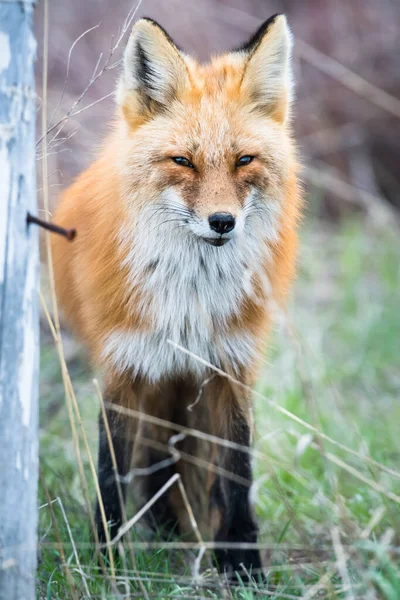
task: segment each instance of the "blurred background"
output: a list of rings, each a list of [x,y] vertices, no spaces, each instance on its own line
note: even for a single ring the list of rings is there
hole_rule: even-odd
[[[323,215],[334,219],[357,207],[374,203],[373,197],[366,198],[341,182],[345,182],[399,208],[399,161],[400,141],[398,133],[400,101],[392,102],[385,96],[386,92],[396,97],[400,96],[400,63],[399,58],[400,3],[396,0],[301,0],[190,0],[142,0],[136,16],[151,16],[166,29],[179,46],[203,61],[213,54],[235,47],[247,39],[263,20],[278,12],[286,13],[295,38],[294,63],[297,96],[293,121],[303,164],[310,167],[304,173],[304,179],[321,202],[318,209]],[[88,85],[99,59],[98,74],[106,64],[106,71],[97,77],[73,112],[80,110],[112,92],[118,73],[118,67],[109,69],[120,57],[126,38],[121,43],[107,64],[110,47],[117,39],[124,20],[135,3],[130,0],[87,0],[83,3],[79,0],[52,0],[49,4],[48,92],[50,121],[54,124],[68,112]],[[108,97],[87,110],[68,119],[56,140],[49,136],[53,193],[58,184],[67,185],[73,177],[88,165],[99,142],[104,136],[113,113],[113,98]],[[43,3],[39,2],[36,13],[37,34],[39,41],[37,72],[38,94],[42,83],[42,63]],[[67,85],[60,106],[59,101],[66,79],[68,55],[73,44],[84,32],[96,25],[76,43],[71,52]],[[356,77],[365,78],[372,86],[364,85]],[[72,136],[64,145],[62,138]]]
[[[400,512],[399,435],[400,411],[400,256],[399,233],[400,189],[400,1],[390,0],[143,0],[134,18],[146,15],[160,22],[180,47],[204,61],[212,54],[241,45],[272,13],[286,12],[295,40],[293,63],[296,83],[293,124],[298,144],[307,203],[301,234],[298,276],[287,312],[278,318],[261,374],[256,401],[256,448],[266,458],[255,461],[256,478],[253,499],[260,524],[260,540],[274,598],[314,597],[318,590],[328,589],[326,598],[400,599]],[[125,18],[132,15],[133,0],[50,0],[48,54],[43,50],[43,1],[36,8],[38,123],[38,141],[41,137],[43,58],[48,60],[47,138],[49,161],[49,190],[52,207],[62,189],[91,162],[114,116],[113,92],[126,37],[119,39]],[[93,599],[103,593],[104,580],[94,574],[88,526],[90,507],[83,493],[57,352],[48,326],[42,315],[40,420],[42,483],[40,500],[45,507],[44,482],[51,498],[60,498],[66,514],[59,514],[60,535],[67,549],[73,535]],[[96,457],[98,400],[92,381],[93,375],[81,346],[64,332],[64,350],[91,452]],[[58,550],[53,551],[54,534],[45,508],[40,512],[41,555],[39,573],[39,597],[68,598],[68,585],[59,568]],[[182,586],[191,584],[171,564],[168,556],[140,554],[137,558],[144,580],[162,571],[164,583],[153,583],[154,598],[185,597]],[[83,448],[83,467],[92,500],[95,496],[88,455]],[[337,572],[338,540],[344,545],[348,570]],[[313,431],[281,412],[275,407],[281,407],[312,425]],[[318,431],[344,446],[319,437]],[[38,143],[38,160],[43,151]]]

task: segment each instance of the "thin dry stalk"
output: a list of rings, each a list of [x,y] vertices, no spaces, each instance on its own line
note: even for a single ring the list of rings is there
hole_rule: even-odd
[[[86,595],[89,599],[91,597],[89,590],[87,586],[86,578],[82,568],[76,546],[69,523],[64,507],[60,498],[58,497],[51,501],[51,505],[58,503],[63,516],[63,520],[64,520],[71,543],[72,547],[73,554],[75,558],[77,565],[76,570],[81,576]],[[47,503],[39,507],[39,510],[45,507],[47,507],[50,505]]]
[[[57,548],[59,552],[63,567],[68,583],[71,593],[73,600],[78,600],[78,598],[73,579],[70,570],[68,563],[67,563],[62,543],[56,518],[54,512],[51,498],[47,487],[43,473],[39,465],[39,475],[41,482],[42,487],[45,494],[49,509],[51,519],[56,539],[57,539]]]
[[[383,495],[389,499],[400,505],[400,496],[392,492],[387,490],[380,484],[368,478],[361,473],[356,469],[350,465],[346,463],[336,456],[328,452],[325,454],[326,458],[334,463],[338,466],[345,470],[364,483],[368,485],[372,488],[377,492]]]
[[[106,539],[107,543],[111,574],[111,579],[115,580],[115,570],[114,557],[111,549],[108,545],[110,541],[110,538],[105,510],[100,488],[96,469],[91,452],[86,433],[83,423],[80,411],[69,374],[67,370],[66,375],[67,387],[69,391],[73,404],[82,436],[86,452],[88,457],[89,465],[95,488],[101,516]]]
[[[271,407],[307,429],[313,432],[323,439],[346,452],[351,454],[393,476],[400,479],[400,472],[396,471],[353,449],[341,443],[322,432],[315,427],[270,399],[235,378],[227,373],[220,369],[171,340],[166,341],[177,349],[190,356],[205,366],[211,369],[220,375],[246,390],[251,392],[257,397],[268,403]],[[215,436],[208,436],[203,439],[211,439],[217,443],[232,447],[232,443]],[[246,452],[251,453],[253,452],[248,448],[235,444],[236,449]],[[194,430],[187,430],[187,433],[194,435]]]
[[[256,481],[252,484],[249,479],[244,478],[213,463],[194,455],[189,454],[182,450],[176,450],[175,444],[185,438],[187,434],[196,437],[202,438],[202,432],[199,430],[194,430],[188,429],[186,434],[185,427],[176,425],[176,429],[182,429],[181,433],[177,435],[173,435],[169,438],[168,445],[150,438],[141,435],[138,442],[155,449],[171,453],[172,457],[160,461],[148,467],[132,468],[123,479],[124,482],[129,482],[136,476],[149,475],[161,469],[176,463],[180,459],[210,471],[225,478],[250,488],[256,484]],[[290,465],[285,465],[275,459],[260,452],[254,451],[245,446],[239,446],[242,451],[251,453],[254,456],[262,457],[264,461],[264,465],[269,468],[268,477],[274,475],[275,471],[269,467],[269,463],[276,463],[276,466],[288,469]],[[110,404],[106,404],[110,409],[130,417],[136,417],[146,421],[147,415]],[[310,487],[302,476],[292,472],[292,476],[305,488],[310,489]],[[175,427],[174,423],[165,420],[161,425],[171,429]],[[217,438],[221,446],[228,441],[221,438]],[[149,422],[153,422],[151,416]],[[202,439],[210,439],[206,437]]]
[[[283,571],[288,572],[305,570],[309,570],[317,567],[320,568],[331,566],[336,563],[327,560],[325,561],[318,561],[298,563],[280,564],[274,564],[268,567],[268,573],[279,572]],[[164,582],[171,582],[171,579],[182,584],[191,582],[192,578],[186,575],[181,575],[173,573],[169,574],[165,573],[161,574],[158,572],[141,570],[140,574],[150,577],[157,577]],[[117,577],[127,576],[133,578],[136,576],[134,570],[125,569],[116,569]],[[82,565],[88,571],[98,571],[99,567],[95,565]],[[203,547],[207,550],[206,543]],[[122,575],[117,575],[119,571]]]
[[[214,442],[221,445],[230,447],[231,442],[199,431],[186,428],[165,420],[130,409],[107,403],[107,407],[120,413],[133,417],[141,418],[150,422],[170,428],[177,429],[188,435]],[[334,455],[328,452],[324,452],[323,456],[328,460],[335,463],[355,476],[392,500],[396,502],[400,502],[400,497],[364,476],[358,471]],[[223,476],[233,480],[238,480],[238,476],[225,470],[221,471],[221,468],[199,458],[179,451],[183,459],[198,465],[213,470]],[[304,423],[306,427],[316,429],[320,436],[335,444],[353,454],[358,455],[359,453],[333,440],[312,426],[293,415],[272,401],[259,394],[265,400],[277,408],[289,413],[294,419]],[[169,448],[164,444],[142,438],[142,442],[155,447],[163,449]],[[253,454],[253,451],[245,446],[236,445],[241,451]],[[310,446],[321,452],[321,447],[314,443]],[[244,485],[249,485],[248,481],[240,477],[240,483]],[[369,462],[373,459],[359,455],[365,462]],[[287,431],[291,435],[300,437],[298,434],[292,431]],[[262,453],[258,452],[254,454],[264,456]],[[383,471],[388,468],[381,465]],[[210,368],[217,369],[211,365]]]
[[[335,455],[329,452],[323,452],[318,444],[312,443],[308,446],[321,453],[322,452],[324,457],[352,475],[364,483],[368,485],[373,489],[396,503],[400,504],[400,496],[399,496],[392,492],[387,490],[380,484],[368,478],[355,468],[344,461]],[[299,439],[299,435],[295,432],[289,430],[288,434]]]
[[[54,325],[46,306],[46,314],[58,349],[67,401],[68,410],[71,426],[73,433],[75,448],[78,454],[80,455],[79,441],[76,430],[71,400],[77,416],[85,447],[88,456],[89,464],[94,482],[107,543],[110,540],[109,535],[104,507],[99,486],[96,469],[94,464],[80,412],[66,363],[61,340],[60,327],[59,319]],[[110,567],[112,579],[114,579],[115,573],[114,557],[110,549],[109,554]],[[93,530],[98,543],[98,537],[96,528],[93,523]],[[54,291],[54,302],[57,307],[57,302]],[[82,466],[83,480],[84,478],[84,472]],[[58,311],[56,314],[58,320]]]
[[[338,527],[333,527],[331,531],[331,535],[337,561],[337,567],[343,582],[345,586],[349,591],[347,596],[348,600],[354,600],[354,596],[351,591],[352,587],[349,575],[347,564],[347,558],[340,539],[340,533]]]
[[[132,409],[119,406],[109,403],[105,403],[106,407],[116,412],[132,417],[142,419],[149,423],[177,431],[207,441],[211,442],[255,456],[255,457],[266,458],[266,455],[259,451],[255,451],[246,446],[203,432],[199,430],[188,428],[167,420]]]
[[[372,532],[382,519],[386,512],[386,508],[382,504],[374,511],[370,520],[364,530],[361,532],[360,537],[361,539],[366,540],[370,536]]]
[[[204,459],[191,455],[181,450],[175,450],[176,454],[170,459],[166,459],[157,464],[162,466],[173,464],[177,462],[177,460],[182,459],[190,463],[211,471],[230,480],[250,488],[251,484],[250,480],[237,475]],[[140,442],[147,446],[160,450],[172,451],[171,445],[167,445],[148,438],[141,437],[140,438]],[[143,475],[150,474],[155,471],[151,467],[146,468],[134,469],[126,476],[130,479],[136,474]],[[177,438],[179,436],[173,436],[169,439]]]
[[[201,563],[201,561],[206,549],[204,545],[204,542],[200,532],[189,501],[186,492],[185,488],[180,477],[177,482],[184,504],[188,514],[192,529],[198,542],[200,545],[200,549],[198,555],[194,564],[193,574],[194,580],[198,579]]]
[[[55,284],[51,245],[50,234],[47,230],[45,236],[47,263],[49,272],[50,290],[51,294],[54,319],[54,324],[51,329],[56,342],[61,364],[64,386],[66,393],[67,403],[73,438],[75,449],[77,455],[81,481],[85,479],[83,467],[80,457],[79,441],[74,423],[73,412],[68,401],[68,395],[66,382],[68,373],[62,346],[60,331],[60,324],[58,308],[55,289]],[[48,73],[48,41],[49,37],[48,0],[44,0],[44,12],[43,58],[43,74],[42,97],[42,137],[41,139],[43,152],[42,161],[43,198],[45,218],[48,222],[50,213],[49,208],[48,181],[47,140],[47,119],[48,109],[47,95]],[[46,312],[50,324],[51,320],[50,314],[46,306]],[[83,488],[88,488],[85,484]]]
[[[299,551],[306,552],[315,551],[315,544],[305,544],[269,543],[260,542],[256,543],[244,542],[226,542],[204,541],[204,544],[207,550],[228,549],[244,549],[249,550],[256,549],[264,551],[278,550],[290,553]],[[136,541],[134,543],[137,548],[145,550],[161,549],[172,550],[200,550],[199,542],[163,541],[157,542],[153,541],[146,542]],[[400,546],[389,545],[386,549],[387,551],[400,556]],[[322,550],[330,551],[332,548],[330,544],[319,544],[317,549]],[[77,543],[77,547],[84,548],[89,548],[93,546],[90,542]],[[54,544],[50,542],[44,542],[43,547],[53,548]]]
[[[158,491],[131,519],[121,526],[117,534],[111,541],[107,541],[107,544],[103,545],[109,547],[113,546],[120,541],[123,536],[132,528],[153,505],[181,476],[178,474],[174,474]]]
[[[118,549],[119,556],[122,562],[123,567],[122,572],[123,573],[122,577],[116,577],[115,579],[116,583],[120,581],[124,583],[126,596],[129,598],[130,590],[129,579],[127,575],[127,568],[125,550],[123,543],[119,542],[117,547]],[[141,577],[137,577],[140,583],[141,591],[143,594],[143,583]],[[150,600],[146,590],[144,591],[146,600]],[[131,548],[131,552],[133,552],[133,548]]]
[[[329,587],[330,587],[330,583],[332,578],[336,572],[336,568],[328,571],[323,575],[321,577],[316,584],[309,588],[307,592],[303,598],[303,600],[312,600],[315,596],[319,595],[320,591]]]
[[[126,523],[127,519],[125,507],[118,470],[114,447],[108,420],[107,414],[105,409],[103,397],[97,379],[94,379],[93,382],[96,389],[100,405],[102,416],[104,422],[108,443],[112,461],[115,482],[116,482],[118,496],[120,504],[123,523],[124,525]],[[133,568],[138,574],[136,559],[133,545],[129,544],[130,557]],[[139,578],[139,584],[145,599],[148,600],[148,593],[141,578]]]
[[[96,554],[105,577],[107,577],[107,572],[101,552],[99,550],[99,540],[95,523],[88,487],[84,470],[79,441],[71,399],[68,391],[67,380],[68,371],[63,350],[60,334],[57,333],[49,312],[47,305],[41,292],[40,293],[41,303],[56,345],[60,362],[65,393],[68,415],[71,428],[73,443],[77,460],[80,482],[89,516],[91,525],[92,532],[94,536],[96,544]]]
[[[186,407],[188,411],[192,412],[194,407],[198,404],[201,399],[203,395],[205,386],[215,377],[215,374],[212,374],[212,375],[204,380],[199,388],[199,390],[196,398],[193,403],[190,404]]]
[[[58,496],[55,500],[59,505],[60,509],[62,513],[63,517],[71,543],[73,551],[79,572],[81,576],[84,589],[87,596],[89,598],[91,597],[84,574],[82,568],[77,551],[76,546],[65,510],[61,500]]]

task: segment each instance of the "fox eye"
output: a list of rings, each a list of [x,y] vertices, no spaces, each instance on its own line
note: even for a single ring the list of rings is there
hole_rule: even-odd
[[[245,166],[249,164],[253,161],[254,157],[255,156],[246,155],[239,158],[236,164],[237,167],[241,166]]]
[[[172,157],[172,160],[178,165],[194,169],[194,166],[187,158],[178,156],[180,157]]]

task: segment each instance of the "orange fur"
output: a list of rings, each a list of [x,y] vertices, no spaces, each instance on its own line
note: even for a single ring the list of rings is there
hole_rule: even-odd
[[[259,266],[250,265],[250,288],[226,322],[213,324],[217,329],[223,327],[226,335],[250,334],[260,355],[272,317],[273,305],[284,303],[295,273],[297,242],[296,231],[303,203],[297,179],[298,164],[288,117],[288,92],[286,83],[271,82],[271,93],[261,79],[269,64],[282,52],[285,25],[281,17],[274,21],[259,43],[249,52],[235,52],[214,58],[208,65],[201,65],[178,51],[162,30],[148,21],[138,21],[126,51],[125,70],[118,92],[118,108],[113,131],[96,160],[62,196],[53,220],[60,226],[77,228],[78,236],[72,244],[55,235],[52,240],[57,295],[67,320],[86,345],[94,363],[105,371],[107,396],[114,402],[168,419],[174,403],[175,384],[169,387],[167,375],[157,383],[147,382],[145,375],[130,381],[128,372],[119,375],[104,353],[104,339],[113,331],[149,333],[154,327],[153,319],[143,307],[148,301],[141,282],[130,280],[129,245],[143,226],[139,217],[145,208],[158,202],[164,190],[174,190],[188,210],[193,211],[198,219],[207,219],[211,213],[228,212],[237,219],[242,215],[249,192],[256,189],[266,203],[274,201],[278,209],[275,235],[262,246],[264,254]],[[238,405],[241,417],[249,424],[251,417],[249,397],[219,377],[206,386],[204,413],[195,418],[187,417],[189,426],[230,439],[236,426],[230,422],[227,405]],[[196,506],[201,529],[216,532],[222,516],[215,506],[206,510],[193,491],[195,484],[188,483],[189,497]],[[147,63],[136,65],[137,73],[130,73],[130,61],[139,59],[138,48],[148,53],[147,62],[154,60],[162,85],[150,82],[146,94],[146,78],[139,85],[136,80]],[[171,431],[143,424],[138,427],[157,443],[166,448]],[[235,375],[244,383],[252,386],[256,372],[256,360],[250,365],[243,365]],[[196,398],[197,382],[188,372],[184,396],[186,406]],[[185,511],[176,489],[169,497],[177,515]],[[196,168],[184,168],[170,159],[177,156],[186,157]],[[209,474],[201,485],[208,497],[216,475]],[[237,159],[245,154],[256,157],[248,166],[237,168]],[[206,460],[215,463],[216,449],[209,444],[203,451]],[[186,481],[190,480],[187,463],[177,467]],[[188,529],[187,516],[180,516],[183,531]],[[233,373],[228,359],[219,365]],[[147,462],[136,448],[137,463]],[[198,446],[192,454],[202,455]],[[121,384],[125,392],[117,397]],[[215,257],[222,249],[215,248]]]
[[[239,92],[240,70],[230,65],[227,70],[220,58],[206,66],[191,64],[191,80],[196,83],[184,95],[182,103],[187,103],[187,115],[157,116],[147,124],[147,129],[121,119],[98,158],[63,195],[54,216],[54,222],[66,227],[77,227],[78,235],[73,245],[54,235],[52,243],[57,292],[60,304],[68,321],[87,345],[95,362],[100,361],[100,345],[105,333],[117,325],[127,329],[147,326],[129,307],[134,306],[135,298],[128,298],[127,269],[122,265],[125,255],[118,243],[118,231],[121,224],[128,219],[128,212],[139,210],[146,199],[152,200],[163,187],[175,184],[190,207],[195,205],[199,214],[227,210],[235,214],[240,207],[246,188],[245,179],[261,180],[267,189],[277,190],[283,201],[284,209],[280,219],[280,239],[271,245],[273,260],[265,262],[264,270],[270,280],[273,296],[283,304],[295,274],[297,243],[296,231],[303,201],[297,181],[298,168],[289,124],[270,123],[271,142],[257,136],[257,129],[260,118],[245,107],[241,113],[236,107],[242,103]],[[200,135],[206,137],[209,131],[212,143],[217,144],[212,138],[214,124],[222,121],[224,111],[232,103],[230,127],[218,148],[221,152],[216,165],[199,174],[173,164],[167,157],[188,154],[200,168],[205,154],[199,140],[195,138],[199,118],[202,123]],[[269,322],[268,305],[250,301],[242,308],[240,317],[233,320],[233,327],[248,327],[258,332],[260,339],[264,339]],[[247,172],[231,173],[234,156],[241,153],[259,155],[258,165],[249,165]],[[232,139],[243,149],[237,153],[231,149]],[[134,192],[130,206],[124,201],[130,190]],[[198,147],[192,152],[188,151],[192,141]],[[260,288],[258,301],[264,301],[263,293]],[[120,111],[125,113],[129,98]],[[146,160],[145,164],[139,164],[143,154]]]

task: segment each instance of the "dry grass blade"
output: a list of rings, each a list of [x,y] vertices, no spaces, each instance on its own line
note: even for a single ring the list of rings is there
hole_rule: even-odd
[[[121,526],[117,534],[111,541],[107,541],[107,544],[103,545],[109,547],[114,545],[128,532],[130,528],[134,526],[162,495],[179,479],[180,475],[178,474],[174,474],[158,491],[131,519]]]
[[[104,530],[108,546],[110,538],[107,521],[105,510],[100,488],[96,469],[91,452],[86,433],[81,416],[79,407],[68,371],[66,371],[65,376],[66,377],[67,389],[72,400],[73,405],[78,421],[89,463],[91,473],[95,487],[98,502]],[[115,570],[114,557],[111,548],[108,547],[108,555],[110,564],[111,576],[112,580],[115,580]]]
[[[307,429],[315,433],[320,438],[334,445],[342,450],[355,456],[367,463],[374,466],[400,480],[400,472],[396,471],[369,457],[364,455],[357,451],[341,443],[324,433],[314,426],[299,417],[259,392],[244,384],[232,376],[220,369],[171,340],[166,341],[178,350],[190,356],[205,366],[239,386],[253,393],[253,395],[261,399],[276,410]],[[213,436],[208,436],[204,438],[229,447],[233,447],[231,443]],[[251,450],[242,446],[235,445],[236,449],[252,453]],[[193,430],[187,430],[188,433],[194,435]]]
[[[400,496],[388,490],[378,483],[365,476],[358,470],[335,455],[329,452],[322,450],[320,446],[316,443],[312,443],[308,446],[319,452],[328,460],[354,476],[356,478],[368,485],[373,489],[396,503],[400,503]],[[288,431],[288,433],[294,437],[299,438],[299,436],[296,432]]]
[[[352,587],[350,580],[347,564],[347,558],[340,539],[340,533],[338,527],[334,527],[331,531],[332,541],[336,556],[337,562],[337,567],[343,582],[348,591],[348,595],[345,596],[350,600],[354,600],[354,596],[351,591]]]
[[[205,386],[215,377],[215,374],[212,374],[212,375],[204,380],[199,388],[198,394],[197,395],[194,401],[185,408],[189,411],[192,412],[194,407],[199,403],[202,397],[204,390]]]
[[[201,561],[206,549],[195,518],[190,504],[183,484],[181,478],[178,478],[177,482],[184,504],[188,514],[191,525],[197,540],[200,545],[200,549],[198,555],[194,564],[193,574],[194,580],[198,579]]]
[[[68,414],[76,457],[77,459],[79,476],[90,520],[92,532],[96,543],[96,551],[98,555],[98,559],[103,571],[104,576],[107,577],[107,571],[101,553],[98,551],[99,541],[92,508],[89,495],[89,491],[84,470],[78,435],[77,431],[71,397],[69,391],[68,380],[69,376],[61,341],[61,336],[56,330],[52,320],[42,293],[40,293],[40,297],[43,308],[57,348],[61,368],[66,400]]]
[[[98,382],[95,378],[93,382],[95,386],[99,400],[102,415],[104,423],[111,456],[114,474],[121,511],[124,524],[127,520],[125,506],[119,477],[117,464],[114,447],[106,411],[105,409],[103,397]],[[137,571],[137,567],[134,549],[134,547],[131,543],[129,546],[131,562],[136,573]],[[148,599],[148,593],[140,577],[139,582],[143,595],[146,600]]]
[[[309,562],[282,564],[275,564],[268,566],[268,573],[285,571],[289,572],[294,571],[308,570],[317,567],[327,567],[335,564],[331,561],[312,561],[314,562]],[[139,573],[144,576],[161,578],[164,582],[173,580],[183,584],[185,583],[189,584],[191,581],[191,577],[177,573],[162,573],[155,571],[150,571],[140,570]],[[123,577],[121,576],[135,577],[137,573],[133,570],[125,569],[120,569],[116,569],[117,576]],[[97,571],[101,568],[96,565],[83,565],[83,568],[87,571]],[[203,543],[205,549],[207,550],[206,543]]]
[[[72,548],[73,554],[75,558],[77,565],[75,569],[80,575],[82,579],[83,586],[87,597],[90,598],[90,593],[87,584],[86,580],[85,575],[82,568],[76,546],[69,523],[64,507],[60,498],[58,497],[50,502],[51,505],[58,503],[63,516],[63,519],[65,523]],[[45,507],[49,507],[49,502],[39,507],[39,510]]]
[[[204,545],[207,550],[228,549],[246,549],[250,550],[255,549],[261,550],[293,552],[302,551],[311,551],[315,550],[315,544],[288,544],[275,542],[273,543],[265,543],[261,542],[257,543],[241,542],[226,542],[204,541]],[[147,550],[157,549],[175,550],[179,549],[186,550],[197,550],[201,547],[198,542],[164,541],[159,542],[153,541],[144,542],[138,541],[133,542],[137,548]],[[400,546],[390,545],[386,549],[395,555],[400,555]],[[92,544],[88,542],[83,542],[75,545],[80,548],[91,548]],[[319,544],[318,547],[321,550],[331,551],[331,545],[325,544]],[[44,542],[43,547],[52,548],[56,546],[51,542]]]
[[[179,450],[174,449],[173,444],[179,441],[185,437],[187,433],[182,433],[170,437],[168,445],[162,443],[152,439],[141,437],[140,442],[147,446],[155,449],[173,453],[172,459],[165,459],[154,465],[146,468],[134,469],[128,474],[128,480],[131,479],[131,475],[140,474],[138,475],[150,474],[155,471],[154,466],[157,466],[157,471],[161,465],[163,467],[176,463],[180,459],[203,468],[219,475],[225,478],[245,486],[250,487],[251,483],[250,481],[206,460]]]
[[[106,406],[111,409],[131,417],[141,418],[149,422],[169,428],[178,430],[188,435],[214,442],[222,446],[230,447],[231,443],[229,441],[204,433],[200,431],[186,428],[165,420],[141,413],[135,410],[110,404]],[[324,451],[324,457],[330,461],[336,464],[390,499],[398,503],[400,502],[400,497],[393,493],[387,490],[382,486],[364,476],[356,469],[352,467],[331,453]],[[355,455],[369,463],[374,463],[373,459],[364,456],[343,445],[322,433],[316,428],[300,419],[288,411],[267,398],[259,394],[263,399],[292,418],[310,429],[311,428],[321,437],[350,453]],[[215,466],[208,462],[180,451],[181,458],[212,470],[225,477],[239,482],[243,485],[249,485],[249,482],[238,477],[234,474]],[[256,453],[247,447],[235,445],[241,451],[266,458],[264,454],[259,452]],[[155,447],[169,450],[165,444],[158,444],[151,440],[142,439],[142,442]],[[379,467],[386,472],[391,470],[377,462]],[[317,450],[321,450],[320,446],[314,443],[309,445]],[[297,437],[299,436],[293,432],[289,431],[288,433]],[[220,371],[211,365],[209,367]],[[393,472],[394,475],[398,477],[397,472]]]
[[[335,575],[336,569],[331,569],[324,574],[318,581],[317,583],[310,587],[303,598],[303,600],[311,600],[318,595],[320,595],[320,591],[330,586],[330,582],[333,576]]]
[[[233,449],[262,458],[266,458],[265,454],[259,451],[255,451],[246,446],[241,445],[210,434],[205,433],[199,430],[188,428],[167,420],[129,408],[119,406],[109,403],[105,403],[106,407],[114,411],[131,417],[144,419],[146,422],[164,427],[170,429],[178,431],[186,435],[189,435]]]
[[[372,488],[379,493],[385,496],[389,499],[400,505],[400,496],[392,492],[387,490],[383,486],[368,478],[361,473],[356,469],[350,465],[349,465],[336,456],[328,452],[324,454],[326,458],[351,474],[358,479]]]
[[[387,508],[382,505],[375,510],[372,515],[370,520],[364,530],[361,532],[360,537],[362,539],[367,539],[371,534],[374,529],[379,523],[385,514]]]
[[[66,576],[73,600],[78,600],[78,596],[75,587],[74,581],[70,571],[70,569],[66,559],[63,546],[60,535],[56,517],[55,516],[53,508],[53,504],[47,487],[43,473],[39,466],[39,475],[41,483],[47,502],[55,535],[57,540],[56,546],[59,552],[64,571]]]
[[[42,147],[43,151],[42,162],[43,196],[45,215],[45,219],[49,220],[48,175],[47,146],[47,139],[45,134],[47,130],[47,95],[48,73],[48,48],[49,30],[48,7],[48,0],[44,0],[43,27],[43,71],[42,94],[42,118],[41,122],[42,132]],[[54,276],[52,265],[51,247],[50,240],[50,233],[46,230],[45,235],[47,261],[51,276],[51,290],[53,301],[53,308],[55,321],[59,324],[57,304],[55,293]],[[59,535],[52,505],[48,504],[56,536],[59,540]],[[40,476],[45,494],[48,502],[52,502],[41,470],[40,471]],[[69,584],[74,598],[76,597],[73,584],[73,580],[68,568],[66,572]],[[60,556],[64,555],[61,546],[60,551]],[[79,448],[79,444],[75,437],[75,443]],[[65,564],[65,556],[63,561]]]

